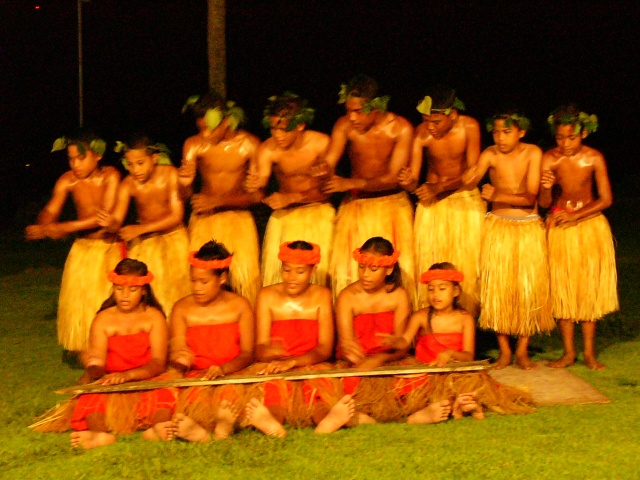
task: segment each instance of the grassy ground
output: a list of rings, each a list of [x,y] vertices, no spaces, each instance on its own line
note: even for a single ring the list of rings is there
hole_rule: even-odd
[[[617,478],[622,479],[640,478],[636,462],[640,455],[640,372],[640,233],[635,231],[636,201],[622,199],[609,214],[617,240],[621,311],[610,316],[598,331],[599,357],[609,368],[595,373],[578,364],[570,369],[613,400],[609,405],[578,405],[541,408],[531,415],[502,417],[493,414],[481,422],[468,419],[431,426],[384,425],[364,426],[327,436],[316,436],[309,430],[291,431],[285,440],[274,440],[252,431],[244,431],[221,443],[194,445],[179,442],[151,444],[143,441],[138,435],[122,436],[114,446],[92,451],[75,451],[70,447],[67,434],[38,434],[25,428],[35,417],[62,399],[52,393],[54,389],[72,384],[81,373],[62,362],[62,353],[55,340],[55,311],[62,264],[69,244],[50,242],[26,244],[8,234],[0,242],[0,369],[3,388],[0,403],[0,479],[38,479],[187,478],[194,479],[278,478],[361,479],[426,477],[431,479],[462,478],[531,479]],[[536,360],[555,358],[561,354],[559,334],[537,338],[531,343]],[[480,355],[496,355],[492,336],[480,335]]]

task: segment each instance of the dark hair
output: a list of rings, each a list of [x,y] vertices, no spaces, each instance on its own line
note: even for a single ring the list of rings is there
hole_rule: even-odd
[[[365,242],[360,249],[362,253],[376,253],[380,255],[388,256],[393,255],[395,250],[391,242],[382,237],[372,237]],[[385,277],[385,284],[393,287],[387,291],[391,292],[402,285],[401,271],[399,262],[396,262],[391,273]]]
[[[445,110],[453,107],[455,101],[456,95],[456,91],[452,88],[441,85],[436,85],[428,94],[432,100],[432,104],[430,108],[440,110]]]
[[[81,127],[66,138],[66,142],[67,146],[73,145],[76,146],[81,155],[85,155],[87,150],[91,150],[99,155],[103,155],[105,153],[106,143],[95,131],[87,128]]]
[[[153,154],[158,153],[158,148],[156,143],[144,132],[139,131],[132,134],[126,139],[125,146],[125,150],[144,150],[148,152],[146,153]]]
[[[510,107],[511,108],[506,108],[496,113],[491,117],[487,119],[485,124],[488,132],[491,133],[497,120],[504,120],[507,128],[515,126],[520,130],[528,131],[530,128],[530,120],[526,117],[516,108]]]
[[[369,100],[374,99],[378,94],[378,83],[372,78],[364,74],[360,74],[352,78],[348,83],[346,87],[346,96],[362,98]]]
[[[116,265],[114,270],[118,275],[135,276],[139,276],[141,277],[147,275],[148,269],[146,264],[137,260],[129,258],[125,258]],[[154,307],[164,314],[164,310],[154,294],[151,285],[147,284],[142,286],[143,292],[141,302],[147,306]],[[98,313],[106,309],[117,305],[114,292],[112,292],[110,297],[105,300],[98,311]]]
[[[225,101],[223,97],[218,93],[214,91],[210,91],[203,95],[191,106],[191,110],[195,118],[199,118],[204,117],[206,113],[209,109],[213,109],[218,108],[224,112],[225,110]]]
[[[224,245],[212,239],[203,245],[194,256],[195,258],[206,261],[217,260],[223,260],[228,258],[232,255]],[[229,291],[233,291],[230,285],[230,276],[229,267],[211,270],[214,275],[219,276],[226,272],[228,276],[228,281],[224,284],[224,288]]]
[[[288,248],[296,250],[302,250],[309,251],[313,250],[313,245],[308,242],[301,240],[296,240],[298,241],[293,241],[289,243]]]

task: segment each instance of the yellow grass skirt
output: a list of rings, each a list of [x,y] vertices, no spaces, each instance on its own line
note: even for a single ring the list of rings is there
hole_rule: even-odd
[[[254,305],[257,294],[261,286],[261,282],[259,266],[259,247],[257,230],[252,214],[246,210],[230,210],[210,215],[192,215],[189,222],[190,250],[197,251],[206,243],[212,239],[223,244],[234,256],[230,268],[230,280],[231,286],[235,292],[245,297]]]
[[[58,329],[58,341],[66,350],[75,351],[87,350],[91,324],[103,302],[108,298],[111,292],[111,284],[107,279],[108,272],[112,270],[121,258],[121,252],[119,243],[112,240],[78,238],[74,241],[65,263],[60,290],[57,319]]]
[[[481,275],[480,280],[481,302],[481,314],[479,320],[479,326],[484,329],[490,329],[500,334],[528,336],[541,332],[548,332],[556,326],[551,313],[551,304],[549,282],[549,270],[544,226],[538,214],[521,218],[503,217],[489,213],[486,218],[481,249]]]
[[[459,298],[460,306],[468,311],[476,318],[479,313],[479,290],[478,286],[480,247],[481,247],[482,231],[486,213],[486,203],[482,200],[478,188],[471,190],[460,190],[441,200],[425,204],[419,202],[416,207],[414,232],[416,263],[416,279],[432,265],[441,262],[451,262],[464,273],[464,281],[461,285],[462,293]],[[428,306],[426,285],[417,284],[418,309]]]
[[[608,313],[618,310],[617,279],[614,244],[609,224],[604,215],[600,214],[573,225],[565,227],[552,226],[549,221],[548,240],[553,317],[577,321],[597,321]]]
[[[128,249],[128,256],[145,263],[154,276],[152,284],[153,292],[163,308],[168,319],[176,301],[191,293],[188,260],[188,239],[185,227],[181,227],[173,232],[162,234],[153,234],[135,239],[130,242]]]
[[[263,287],[282,282],[281,271],[281,263],[278,257],[279,248],[282,243],[299,240],[315,243],[319,245],[321,253],[321,261],[311,282],[320,285],[330,287],[329,264],[333,235],[335,210],[329,203],[315,203],[288,209],[277,210],[272,213],[267,224],[262,251],[262,261]]]
[[[400,250],[399,264],[402,271],[402,284],[409,294],[415,308],[415,268],[413,250],[413,208],[406,192],[376,198],[360,199],[346,198],[338,209],[330,267],[334,300],[344,288],[358,280],[358,265],[352,256],[353,251],[371,237],[380,236],[392,242],[396,250]]]

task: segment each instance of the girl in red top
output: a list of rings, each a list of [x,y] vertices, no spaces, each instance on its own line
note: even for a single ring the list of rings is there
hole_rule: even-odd
[[[448,262],[433,264],[428,271],[422,274],[420,282],[427,285],[427,297],[429,306],[414,313],[403,335],[388,337],[384,343],[396,350],[405,351],[418,335],[415,351],[416,359],[420,362],[442,367],[453,361],[468,362],[473,361],[475,352],[475,321],[471,314],[459,307],[458,302],[461,292],[460,282],[463,282],[464,275]],[[435,402],[408,417],[408,423],[435,423],[447,419],[451,413],[456,418],[462,417],[465,412],[474,412],[474,416],[478,417],[481,411],[475,400],[475,392],[458,395],[452,408],[448,400]]]
[[[251,307],[247,299],[228,290],[229,270],[233,257],[223,245],[211,240],[189,256],[191,288],[193,293],[176,302],[172,311],[170,324],[171,340],[171,363],[180,370],[186,371],[186,377],[218,378],[241,370],[252,364],[254,343],[254,319]],[[194,387],[183,392],[184,412],[177,413],[174,418],[176,436],[189,441],[206,442],[213,438],[202,423],[210,424],[209,419],[201,419],[195,412],[201,408],[206,411],[211,409],[212,405],[204,405],[215,399],[211,414],[213,437],[217,439],[227,438],[232,432],[240,410],[233,387],[230,385],[213,389]],[[215,393],[212,398],[209,393]]]
[[[113,293],[103,304],[91,326],[88,351],[85,357],[85,373],[83,381],[106,385],[113,385],[149,379],[165,371],[168,334],[165,316],[149,285],[153,278],[146,265],[136,260],[124,258],[107,277],[113,284]],[[71,427],[75,430],[71,435],[71,446],[89,449],[114,443],[116,438],[112,431],[120,431],[130,426],[118,427],[117,419],[110,419],[108,403],[119,394],[88,394],[80,396],[71,420]],[[163,389],[144,392],[140,396],[140,400],[135,406],[135,428],[148,427],[142,437],[149,440],[172,440],[173,430],[171,421],[175,400],[170,390]],[[128,400],[136,398],[129,395]]]
[[[281,273],[283,282],[260,289],[256,303],[257,335],[256,357],[258,361],[264,362],[260,373],[272,374],[300,368],[317,370],[330,367],[321,363],[331,358],[334,341],[334,324],[331,292],[328,288],[310,283],[321,257],[320,246],[304,241],[282,243],[278,257],[282,262]],[[330,408],[327,402],[319,397],[313,381],[305,381],[296,383],[274,380],[264,383],[264,403],[255,398],[246,405],[246,414],[250,424],[267,435],[281,437],[287,435],[282,423],[297,409],[295,389],[301,387],[305,405],[311,405],[311,416],[317,433],[330,433],[340,428],[350,419],[354,411],[354,401],[347,395]],[[330,390],[329,382],[321,382],[320,389]]]

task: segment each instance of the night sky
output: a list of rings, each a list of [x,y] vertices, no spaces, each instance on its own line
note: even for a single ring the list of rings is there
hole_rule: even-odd
[[[635,118],[639,113],[638,75],[640,7],[630,2],[574,1],[497,1],[435,2],[431,1],[227,0],[227,95],[245,108],[250,119],[247,129],[264,138],[260,120],[265,98],[288,89],[307,97],[318,112],[314,128],[328,133],[343,109],[336,104],[339,85],[357,73],[366,73],[377,79],[384,93],[392,96],[389,108],[417,124],[420,118],[414,107],[431,86],[439,82],[455,87],[469,114],[482,121],[505,103],[517,105],[532,119],[534,128],[524,139],[547,148],[552,140],[545,125],[547,114],[560,103],[572,101],[600,117],[601,129],[587,142],[605,153],[614,184],[638,172]],[[93,0],[83,4],[85,109],[85,124],[96,128],[111,144],[133,130],[146,129],[158,140],[170,144],[177,164],[181,142],[194,131],[191,119],[179,115],[186,97],[207,89],[206,0]],[[53,140],[78,126],[77,5],[76,0],[0,0],[0,70],[1,124],[2,226],[27,199],[39,202],[49,195],[56,179],[67,167],[65,154],[48,154]],[[110,152],[103,161],[116,165],[118,157]],[[488,135],[484,136],[485,147],[491,143]]]

